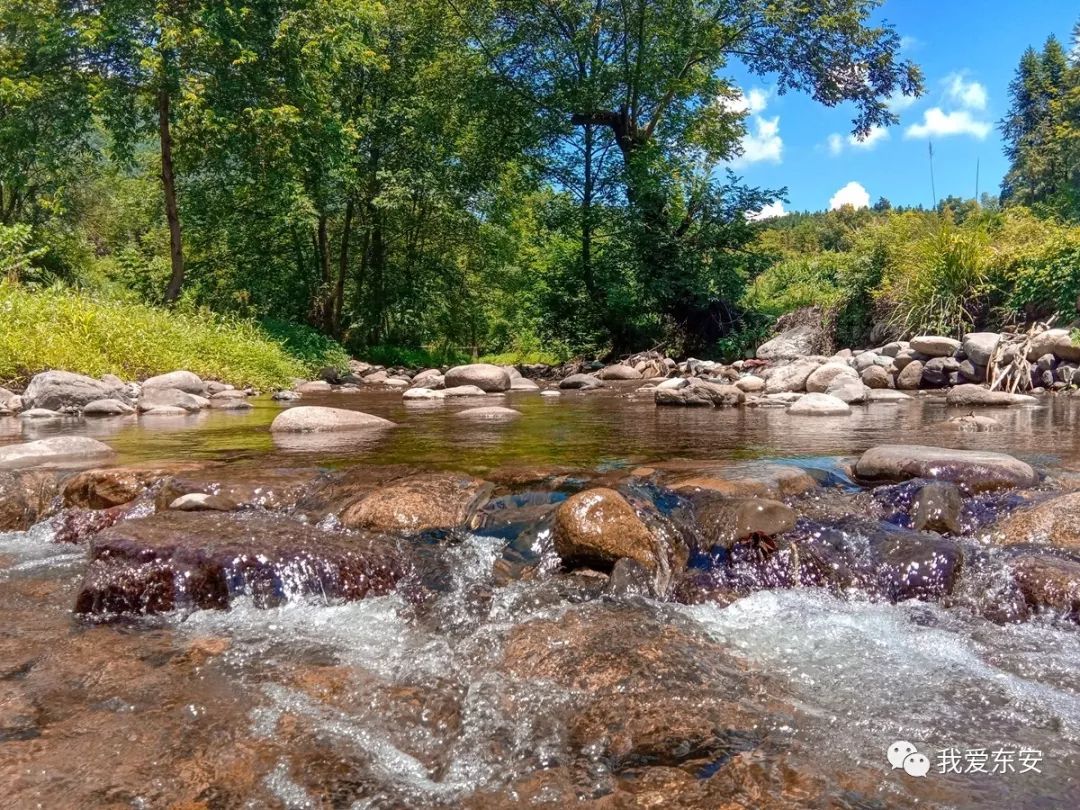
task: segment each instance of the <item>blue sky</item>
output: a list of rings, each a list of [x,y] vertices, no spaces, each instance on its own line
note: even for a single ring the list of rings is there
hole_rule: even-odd
[[[825,108],[802,94],[777,95],[769,79],[736,73],[749,109],[743,156],[733,167],[749,184],[770,188],[788,187],[786,210],[820,210],[842,201],[859,202],[865,191],[871,203],[882,195],[901,205],[932,204],[927,141],[933,140],[937,199],[953,194],[969,198],[975,194],[977,160],[979,164],[979,190],[996,193],[1007,167],[997,126],[1008,105],[1007,88],[1024,49],[1030,45],[1039,49],[1051,32],[1068,45],[1071,29],[1080,15],[1078,0],[959,0],[886,0],[878,15],[893,23],[903,38],[905,55],[922,67],[927,91],[898,112],[901,122],[859,144],[850,139],[852,111],[850,107]]]

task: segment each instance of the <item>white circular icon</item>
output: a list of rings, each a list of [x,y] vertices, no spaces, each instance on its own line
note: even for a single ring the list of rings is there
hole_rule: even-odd
[[[915,777],[924,777],[930,771],[930,763],[928,758],[920,753],[916,752],[910,754],[904,759],[903,768],[906,774]]]
[[[905,759],[910,755],[917,753],[917,749],[912,743],[905,741],[896,741],[887,749],[887,759],[894,769],[899,769],[904,767]]]

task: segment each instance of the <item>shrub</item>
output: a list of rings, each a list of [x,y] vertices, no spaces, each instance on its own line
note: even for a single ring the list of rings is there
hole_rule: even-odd
[[[33,292],[16,284],[0,283],[0,381],[20,383],[41,370],[57,369],[97,376],[111,373],[125,379],[138,379],[182,368],[209,379],[266,388],[288,384],[292,378],[308,376],[326,365],[340,365],[345,358],[340,346],[306,335],[305,327],[289,327],[287,338],[276,339],[258,323],[204,312],[186,312],[156,308],[144,304],[100,299],[58,287]],[[295,355],[289,346],[300,346]]]

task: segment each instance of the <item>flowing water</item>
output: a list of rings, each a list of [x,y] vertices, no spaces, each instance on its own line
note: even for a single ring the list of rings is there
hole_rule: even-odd
[[[994,622],[962,603],[890,602],[807,587],[762,589],[734,601],[684,605],[602,593],[602,578],[561,574],[530,556],[530,517],[566,495],[528,484],[494,502],[509,515],[440,544],[443,582],[420,602],[398,593],[345,603],[307,598],[263,608],[243,597],[226,610],[185,611],[121,621],[90,622],[71,613],[86,565],[86,546],[56,543],[49,522],[0,536],[0,782],[10,807],[262,808],[531,807],[961,807],[1080,807],[1080,627],[1044,616],[1021,623]],[[606,482],[646,465],[709,461],[750,468],[766,460],[792,459],[856,498],[841,461],[877,444],[898,442],[1008,450],[1060,482],[1071,482],[1080,459],[1079,402],[1065,398],[992,414],[1006,425],[1002,433],[946,434],[934,426],[949,414],[939,399],[870,407],[843,418],[793,418],[780,409],[657,409],[649,398],[626,391],[510,398],[524,416],[508,424],[469,423],[452,417],[465,403],[404,404],[397,393],[331,394],[303,402],[358,408],[401,424],[384,434],[272,438],[266,428],[281,406],[262,399],[248,412],[27,425],[0,418],[0,443],[63,433],[95,435],[119,451],[118,463],[176,460],[215,461],[249,471],[317,466],[339,469],[393,465],[466,471],[498,482],[556,474]],[[888,765],[886,749],[907,740],[931,761],[922,779]],[[642,746],[639,739],[693,734],[703,716],[717,736],[708,746]],[[993,591],[993,567],[979,588]]]

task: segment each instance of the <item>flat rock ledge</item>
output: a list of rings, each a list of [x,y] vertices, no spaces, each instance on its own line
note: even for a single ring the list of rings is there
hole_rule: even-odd
[[[80,462],[99,462],[114,455],[114,451],[107,445],[90,437],[68,436],[60,436],[19,444],[0,447],[0,470],[22,469],[40,466],[67,465]]]
[[[866,451],[856,464],[855,471],[857,477],[863,481],[877,483],[890,481],[899,482],[915,478],[923,478],[953,482],[973,493],[1005,488],[1034,486],[1039,480],[1035,470],[1029,465],[1005,453],[953,449],[915,445],[883,445]]]
[[[77,614],[150,614],[174,610],[225,609],[239,597],[250,597],[258,607],[271,607],[294,599],[353,600],[391,593],[411,572],[411,567],[394,539],[378,535],[325,531],[277,516],[225,514],[211,511],[184,512],[169,511],[145,518],[126,521],[98,533],[91,543],[89,566],[75,604]]]
[[[394,427],[395,423],[380,417],[358,411],[318,406],[296,406],[283,411],[274,419],[270,427],[271,433],[323,432],[368,429],[382,429]]]

